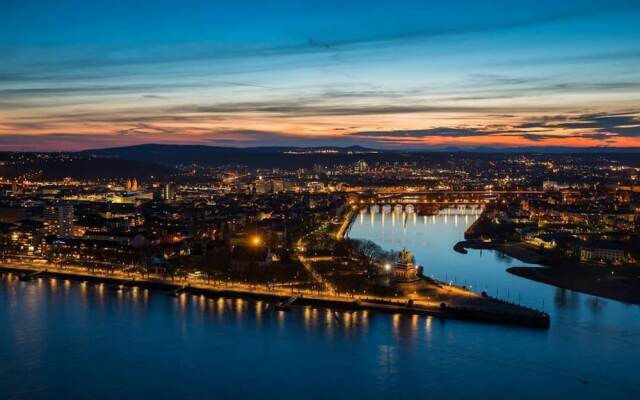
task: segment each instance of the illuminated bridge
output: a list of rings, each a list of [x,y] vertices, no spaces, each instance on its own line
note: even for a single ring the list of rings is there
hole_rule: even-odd
[[[385,226],[385,221],[392,226],[398,225],[405,228],[409,225],[436,225],[437,223],[452,224],[458,225],[460,223],[467,227],[477,219],[484,209],[482,205],[461,205],[453,206],[442,209],[438,212],[430,215],[420,214],[420,210],[412,204],[403,205],[399,204],[392,206],[389,204],[381,205],[373,204],[375,205],[362,206],[359,211],[359,216],[355,221],[361,225],[366,223],[374,227],[379,223]]]
[[[527,198],[534,198],[542,196],[545,192],[541,191],[525,190],[499,191],[488,190],[482,191],[455,191],[441,190],[439,191],[425,191],[421,192],[399,191],[361,192],[352,196],[352,204],[373,205],[387,204],[392,205],[398,204],[423,205],[433,204],[438,206],[475,205],[482,205],[500,199]]]
[[[381,214],[411,214],[418,211],[416,205],[411,203],[407,204],[401,204],[398,203],[394,204],[379,204],[363,205],[360,209],[360,213]],[[467,204],[455,203],[449,203],[447,209],[447,213],[452,214],[466,214],[470,213],[473,214],[482,210],[483,208],[483,204],[471,203]]]

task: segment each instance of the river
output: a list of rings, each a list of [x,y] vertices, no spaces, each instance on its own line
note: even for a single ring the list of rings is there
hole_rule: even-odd
[[[551,314],[551,329],[541,330],[460,321],[360,312],[335,316],[325,309],[295,308],[290,312],[268,312],[264,303],[235,299],[210,299],[195,296],[169,297],[160,292],[138,289],[121,292],[97,285],[54,279],[19,282],[15,274],[0,274],[0,399],[117,398],[272,398],[291,399],[362,398],[501,398],[640,398],[635,366],[640,358],[640,308],[544,285],[508,274],[506,267],[525,264],[488,250],[458,254],[451,249],[477,216],[477,212],[450,209],[437,216],[403,218],[368,214],[356,217],[348,236],[372,240],[388,249],[410,249],[427,274],[544,310]]]

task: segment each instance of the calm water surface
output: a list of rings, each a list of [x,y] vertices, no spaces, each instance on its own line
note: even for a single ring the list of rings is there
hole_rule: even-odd
[[[44,279],[29,283],[19,282],[15,275],[0,275],[0,399],[130,398],[280,398],[284,399],[371,398],[515,398],[640,398],[637,369],[640,358],[640,308],[556,288],[509,275],[504,268],[521,263],[488,251],[472,251],[463,256],[450,249],[477,216],[467,211],[448,210],[435,217],[411,216],[407,218],[365,214],[356,220],[350,231],[350,237],[371,239],[387,249],[410,248],[428,274],[538,308],[544,308],[552,316],[552,327],[546,331],[426,318],[367,313],[341,314],[339,320],[324,309],[299,308],[287,313],[266,312],[264,303],[230,299],[209,299],[187,295],[178,299],[142,289],[119,292],[98,285]]]

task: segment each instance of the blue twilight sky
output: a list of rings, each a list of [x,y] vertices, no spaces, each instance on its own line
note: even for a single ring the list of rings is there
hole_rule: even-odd
[[[200,143],[243,146],[274,145],[360,144],[377,147],[502,146],[558,145],[579,146],[640,146],[640,1],[347,1],[62,1],[0,0],[0,149],[64,150],[155,142],[170,143]]]

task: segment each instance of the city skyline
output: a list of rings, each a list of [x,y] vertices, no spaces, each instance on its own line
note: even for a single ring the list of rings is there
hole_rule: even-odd
[[[67,1],[55,5],[40,1],[9,1],[0,17],[0,44],[4,61],[0,68],[0,147],[5,150],[77,150],[151,143],[201,144],[228,146],[319,145],[360,145],[378,148],[400,148],[562,146],[585,147],[640,147],[640,56],[639,3],[632,1],[519,2],[517,6],[502,1],[485,4],[464,1],[458,7],[420,2],[381,2],[319,3],[286,1],[271,5],[255,2],[222,3],[189,1],[131,5],[121,1],[106,5]]]

